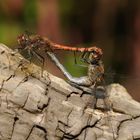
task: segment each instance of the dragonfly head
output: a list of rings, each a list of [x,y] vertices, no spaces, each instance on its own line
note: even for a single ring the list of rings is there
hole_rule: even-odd
[[[101,56],[103,55],[103,53],[102,49],[95,46],[93,47],[88,48],[88,51],[91,52],[95,53]]]
[[[31,44],[31,42],[29,36],[25,34],[21,34],[23,35],[19,35],[17,39],[18,41],[19,46],[20,44],[21,49],[25,49],[27,46]]]
[[[93,50],[90,54],[89,57],[89,61],[91,64],[95,64],[98,63],[99,60],[101,60],[103,54],[101,49],[98,48],[97,50]]]

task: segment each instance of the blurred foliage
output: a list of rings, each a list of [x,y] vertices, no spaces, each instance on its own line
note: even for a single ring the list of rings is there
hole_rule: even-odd
[[[62,23],[63,27],[64,27],[70,32],[72,32],[68,30],[76,31],[83,36],[82,38],[82,42],[86,43],[90,43],[94,41],[92,27],[92,23],[93,25],[92,19],[95,13],[96,5],[97,0],[90,0],[84,1],[86,0],[80,0],[80,4],[79,1],[71,0],[60,0],[60,10]]]
[[[15,7],[13,6],[12,8],[11,4],[13,4],[7,0],[0,2],[0,42],[4,43],[12,47],[14,47],[15,44],[17,44],[17,42],[16,40],[18,35],[22,33],[26,30],[32,31],[35,30],[36,25],[37,15],[36,0],[29,0],[31,1],[25,0],[24,2],[22,7],[21,5],[21,10],[20,8],[17,14],[16,11],[17,10],[13,11]],[[15,4],[17,3],[12,3]]]
[[[26,27],[33,29],[38,25],[36,25],[37,23],[37,0],[32,0],[28,1],[30,0],[25,0],[25,3],[23,9],[23,21],[24,19],[23,23],[25,23]]]
[[[11,47],[15,47],[13,45],[17,44],[17,43],[16,39],[18,34],[20,33],[18,32],[23,32],[20,30],[22,30],[20,26],[18,25],[20,24],[15,23],[1,22],[0,23],[0,42],[5,44]]]

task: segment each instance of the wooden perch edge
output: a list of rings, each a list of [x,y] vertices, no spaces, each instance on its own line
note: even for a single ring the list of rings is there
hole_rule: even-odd
[[[0,43],[0,73],[1,71],[0,80],[0,140],[63,140],[73,139],[76,140],[91,140],[102,139],[111,140],[115,139],[120,140],[131,140],[140,138],[140,103],[136,102],[127,92],[125,88],[118,84],[112,84],[107,87],[107,91],[109,96],[108,99],[112,106],[112,110],[106,112],[102,110],[103,99],[99,99],[95,103],[95,97],[89,94],[85,94],[81,91],[71,86],[67,83],[61,79],[54,76],[50,74],[45,71],[43,73],[43,77],[41,77],[41,68],[31,63],[31,64],[20,55],[17,53],[15,53],[6,46]],[[93,104],[97,103],[96,104],[96,108],[93,108]]]

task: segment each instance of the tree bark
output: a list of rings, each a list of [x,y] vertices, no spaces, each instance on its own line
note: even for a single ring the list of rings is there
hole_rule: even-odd
[[[0,73],[1,71],[0,80],[0,140],[66,140],[70,139],[77,140],[106,140],[111,140],[115,139],[120,140],[127,140],[140,139],[140,103],[132,99],[132,97],[128,94],[126,89],[122,86],[118,84],[110,84],[107,88],[108,97],[96,99],[92,94],[87,94],[84,92],[71,86],[63,80],[52,75],[46,71],[43,72],[43,78],[41,75],[42,71],[41,68],[29,62],[25,59],[18,53],[13,53],[13,51],[6,46],[0,43]],[[105,106],[107,102],[112,108],[105,112]]]

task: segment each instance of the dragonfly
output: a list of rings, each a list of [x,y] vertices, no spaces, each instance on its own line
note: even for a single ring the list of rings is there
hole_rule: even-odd
[[[104,100],[104,104],[105,106],[104,110],[111,111],[111,104],[107,101],[109,101],[107,98],[108,94],[107,96],[106,88],[105,86],[101,86],[104,82],[104,67],[103,63],[101,59],[101,56],[94,52],[91,52],[89,56],[88,62],[89,64],[88,69],[87,76],[79,77],[80,78],[74,77],[72,76],[59,61],[55,55],[51,52],[47,52],[48,55],[55,64],[62,72],[64,75],[69,81],[71,85],[76,87],[82,90],[87,93],[89,93],[93,95],[98,99],[99,98]],[[114,131],[112,125],[111,125],[112,135],[113,133],[112,138],[115,139],[115,136]],[[108,119],[109,124],[111,120]]]
[[[62,45],[57,44],[53,42],[46,37],[42,37],[42,36],[36,34],[30,35],[26,33],[19,35],[17,39],[19,47],[17,49],[21,51],[27,51],[29,57],[28,58],[30,61],[33,55],[34,56],[43,64],[42,69],[43,69],[45,63],[45,59],[44,55],[41,54],[44,53],[45,53],[46,56],[47,52],[53,52],[57,50],[61,50],[74,52],[74,55],[77,51],[78,52],[82,53],[81,58],[82,61],[88,64],[89,64],[87,57],[88,57],[90,52],[92,52],[96,54],[101,57],[103,54],[102,49],[99,48],[95,46],[86,48],[87,47],[80,47],[80,48],[68,46]],[[76,59],[75,58],[75,63],[77,63]]]

